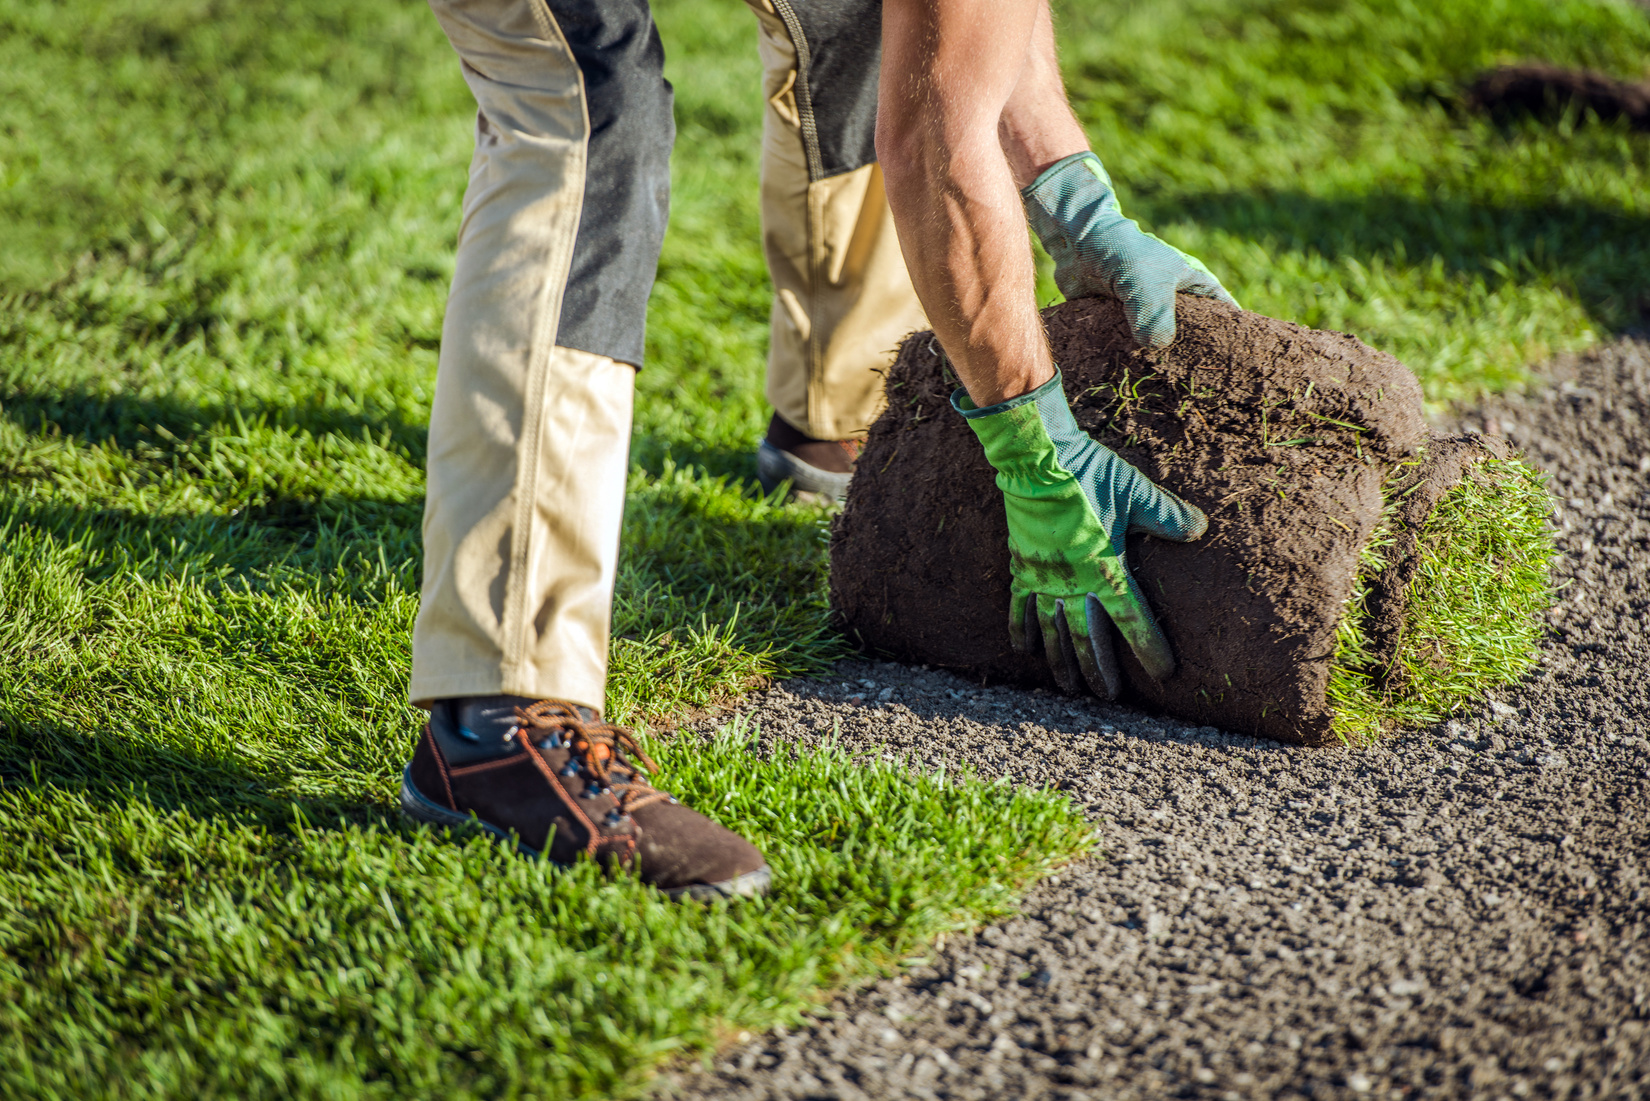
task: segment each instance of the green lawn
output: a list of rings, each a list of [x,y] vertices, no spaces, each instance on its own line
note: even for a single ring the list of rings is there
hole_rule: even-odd
[[[553,872],[479,843],[460,848],[395,821],[393,787],[418,721],[402,701],[416,588],[424,435],[474,109],[432,16],[419,2],[0,0],[0,930],[0,1091],[9,1096],[224,1097],[599,1096],[640,1090],[657,1062],[733,1031],[797,1018],[826,988],[919,951],[936,934],[1006,913],[1023,883],[1085,847],[1088,829],[1063,800],[820,754],[758,764],[735,729],[704,753],[659,745],[667,785],[762,841],[780,876],[773,899],[737,907],[669,907],[629,881]],[[1534,54],[1636,76],[1650,57],[1650,19],[1627,3],[1166,2],[1084,6],[1064,19],[1072,91],[1132,215],[1207,261],[1248,307],[1358,334],[1409,361],[1438,402],[1523,382],[1523,364],[1633,323],[1645,306],[1650,266],[1650,140],[1581,121],[1500,129],[1455,108],[1455,90],[1483,64]],[[824,516],[764,499],[753,485],[768,293],[757,244],[755,187],[760,105],[751,16],[734,0],[673,0],[658,7],[679,98],[675,206],[650,320],[650,364],[642,376],[613,655],[612,711],[660,729],[686,710],[729,701],[766,677],[818,670],[846,651],[824,608]]]

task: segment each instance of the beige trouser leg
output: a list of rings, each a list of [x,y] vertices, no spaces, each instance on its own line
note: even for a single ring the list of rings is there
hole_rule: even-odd
[[[794,427],[819,439],[844,439],[862,435],[883,408],[883,376],[905,335],[928,326],[907,274],[887,204],[878,164],[811,182],[794,91],[797,74],[797,50],[770,0],[746,0],[761,24],[759,43],[768,108],[765,113],[761,170],[761,211],[764,251],[776,293],[772,311],[766,397],[780,416]]]
[[[412,701],[498,693],[562,698],[597,708],[603,704],[610,616],[631,426],[634,369],[604,356],[554,345],[580,215],[588,125],[580,70],[545,5],[514,0],[430,0],[464,66],[464,75],[478,103],[476,148],[464,202],[455,274],[444,325],[429,440],[423,595],[413,639]]]

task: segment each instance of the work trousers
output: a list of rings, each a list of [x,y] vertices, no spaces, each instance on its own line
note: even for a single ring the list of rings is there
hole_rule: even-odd
[[[602,706],[636,367],[641,366],[647,303],[668,213],[669,155],[674,136],[671,89],[662,76],[663,52],[646,0],[430,0],[477,102],[476,137],[443,336],[429,437],[422,601],[413,639],[412,701],[504,693]],[[903,335],[926,325],[901,258],[874,155],[875,100],[880,44],[880,0],[745,0],[757,15],[766,100],[761,171],[762,242],[775,290],[766,394],[782,419],[811,436],[832,440],[861,434],[882,407],[882,375]]]

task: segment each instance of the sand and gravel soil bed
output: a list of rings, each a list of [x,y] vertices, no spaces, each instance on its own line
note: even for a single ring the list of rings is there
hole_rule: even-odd
[[[766,739],[810,742],[838,732],[846,745],[1066,790],[1094,816],[1102,851],[1034,889],[1019,918],[948,942],[897,976],[838,1000],[812,1029],[753,1038],[718,1052],[711,1068],[675,1074],[665,1086],[682,1096],[725,1099],[882,1098],[1642,1097],[1650,1094],[1650,785],[1650,343],[1625,340],[1550,368],[1552,386],[1536,399],[1492,405],[1445,427],[1504,435],[1554,476],[1562,585],[1535,673],[1448,722],[1366,750],[1292,748],[1043,691],[980,687],[946,673],[880,663],[843,663],[832,680],[788,682],[751,701]]]

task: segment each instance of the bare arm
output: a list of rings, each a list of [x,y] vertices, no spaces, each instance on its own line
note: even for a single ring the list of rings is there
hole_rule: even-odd
[[[898,234],[917,294],[972,400],[982,408],[1027,392],[1051,378],[1055,370],[1035,304],[1035,273],[1018,189],[1051,163],[1087,148],[1085,137],[1067,105],[1055,60],[1052,24],[1046,0],[885,0],[877,146]]]
[[[1003,110],[999,124],[1000,141],[1018,188],[1032,183],[1039,174],[1059,160],[1089,148],[1087,138],[1070,107],[1059,69],[1052,21],[1048,0],[1040,0],[1038,14],[1022,74]]]

